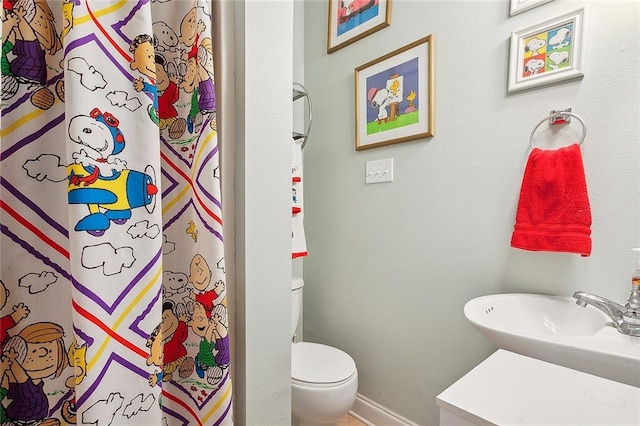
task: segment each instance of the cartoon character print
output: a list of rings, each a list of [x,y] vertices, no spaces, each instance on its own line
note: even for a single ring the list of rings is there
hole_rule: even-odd
[[[544,59],[537,57],[526,61],[524,65],[523,74],[525,76],[532,76],[544,72],[545,63]]]
[[[188,337],[187,318],[185,313],[181,314],[179,318],[174,312],[174,303],[167,299],[163,304],[162,320],[158,327],[152,333],[147,342],[147,347],[151,348],[147,361],[147,365],[154,365],[162,367],[160,372],[156,371],[148,377],[150,386],[154,386],[162,381],[170,381],[173,377],[173,373],[178,371],[181,378],[189,377],[192,373],[194,368],[194,359],[187,356],[187,350],[184,344]]]
[[[198,121],[202,119],[200,112],[198,101],[198,88],[199,84],[198,75],[198,66],[196,57],[191,57],[184,62],[182,80],[179,86],[184,92],[191,95],[190,108],[186,119],[187,125],[187,130],[190,134],[198,130]]]
[[[16,305],[12,306],[12,310],[11,314],[0,317],[0,357],[2,354],[2,349],[8,340],[9,338],[9,330],[15,327],[18,323],[29,315],[30,311],[28,307],[23,303],[21,302]],[[4,283],[0,279],[0,311],[3,310],[10,295],[10,294]]]
[[[175,379],[177,371],[180,379],[187,379],[195,372],[198,378],[204,379],[209,386],[215,386],[220,383],[230,362],[229,337],[227,321],[227,313],[224,281],[220,280],[212,284],[212,272],[204,256],[196,253],[191,260],[188,275],[182,273],[166,271],[163,277],[163,312],[162,321],[151,334],[147,341],[148,352],[147,365],[160,367],[149,376],[149,385],[154,386],[163,381]],[[194,345],[187,343],[189,336],[198,336],[197,353],[189,353]],[[181,302],[176,302],[170,298],[181,298]],[[196,388],[192,383],[191,390],[195,392]],[[188,291],[188,297],[182,297]],[[198,394],[198,398],[205,396]]]
[[[202,255],[196,254],[192,259],[190,266],[190,273],[188,281],[196,292],[191,289],[190,296],[194,301],[202,305],[206,312],[207,318],[210,318],[213,308],[213,302],[224,292],[225,286],[223,281],[217,281],[212,289],[208,289],[211,282],[211,271],[206,261]]]
[[[101,236],[110,227],[110,223],[123,224],[132,216],[132,209],[145,206],[149,212],[153,209],[155,198],[158,190],[150,174],[128,169],[126,162],[115,156],[122,152],[125,146],[125,138],[119,127],[119,120],[108,112],[103,113],[95,107],[89,115],[76,115],[69,122],[69,133],[70,139],[83,147],[72,155],[75,162],[67,167],[68,178],[68,204],[86,204],[90,213],[78,221],[75,227],[75,231],[86,231],[93,236]]]
[[[68,364],[64,343],[64,330],[60,325],[49,322],[39,322],[27,326],[15,336],[10,339],[5,346],[1,361],[3,370],[7,372],[2,381],[8,385],[6,397],[10,402],[6,405],[6,415],[8,424],[37,424],[41,426],[56,426],[61,424],[58,419],[48,417],[49,405],[47,394],[44,390],[44,379],[55,379],[61,375]]]
[[[149,355],[147,356],[146,363],[148,366],[152,366],[162,367],[163,357],[163,349],[161,331],[161,324],[159,324],[152,332],[147,339],[146,346],[149,350]],[[150,375],[149,381],[150,385],[154,385],[158,380],[152,383]],[[158,374],[157,369],[154,374]]]
[[[13,306],[11,314],[0,317],[0,357],[2,357],[3,348],[9,339],[9,330],[17,326],[17,324],[28,316],[30,312],[29,308],[23,302]],[[7,420],[6,410],[1,402],[8,393],[8,376],[5,374],[8,369],[8,365],[3,362],[0,365],[0,424],[4,424]],[[10,295],[9,291],[0,279],[0,313],[3,310]]]
[[[2,47],[0,64],[0,68],[2,76],[2,84],[1,99],[4,101],[12,98],[18,91],[19,84],[11,69],[9,53],[12,53],[16,41],[17,25],[17,16],[7,6],[8,1],[5,1],[5,12],[2,16]],[[13,5],[9,4],[10,8]]]
[[[570,28],[563,27],[558,29],[554,35],[549,38],[549,45],[552,50],[556,50],[568,46],[570,43],[572,32]]]
[[[158,93],[158,125],[161,131],[167,129],[171,139],[179,139],[184,134],[186,127],[186,120],[178,116],[178,112],[175,107],[175,104],[179,98],[178,80],[177,69],[173,63],[166,60],[162,55],[155,54],[156,78],[156,86]]]
[[[200,36],[205,29],[205,23],[197,18],[197,8],[193,7],[181,20],[179,40],[181,44],[185,46],[185,51],[182,56],[185,71],[183,78],[184,80],[179,87],[187,93],[191,93],[191,103],[190,110],[187,117],[187,129],[191,134],[196,128],[196,119],[201,119],[198,99],[199,95],[199,82],[198,49]]]
[[[187,235],[191,236],[194,242],[197,242],[198,230],[194,221],[189,221],[189,225],[187,229],[185,231]]]
[[[189,325],[193,333],[200,338],[198,352],[194,360],[196,374],[201,378],[206,378],[207,382],[212,386],[219,383],[223,375],[223,369],[229,364],[228,343],[228,334],[225,323],[226,319],[226,307],[221,304],[214,305],[214,301],[225,292],[224,281],[217,281],[212,289],[208,289],[211,282],[211,271],[204,257],[197,253],[192,259],[190,266],[189,282],[194,287],[190,295],[194,302],[193,311]],[[219,310],[215,312],[216,306],[220,306]]]
[[[152,24],[152,26],[154,37],[154,49],[158,52],[177,52],[179,40],[178,36],[170,26],[165,22],[161,21],[157,21]]]
[[[162,290],[163,298],[168,299],[175,295],[179,295],[188,291],[187,285],[188,281],[188,278],[186,274],[179,272],[175,272],[167,270],[163,270],[163,275]]]
[[[48,5],[46,0],[18,0],[4,2],[5,16],[3,23],[2,68],[2,100],[11,99],[18,91],[20,85],[25,85],[28,91],[32,91],[30,98],[32,104],[41,109],[49,109],[55,103],[55,97],[47,85],[47,57],[55,54],[63,47],[60,38],[56,32],[54,15]],[[56,90],[60,99],[64,100],[63,88],[61,91],[59,80]]]
[[[74,374],[66,379],[65,385],[70,389],[74,390],[83,381],[87,374],[87,363],[86,358],[87,348],[87,344],[78,345],[75,335],[73,341],[67,352],[68,364],[73,367]],[[76,403],[75,396],[73,399],[65,401],[61,407],[60,414],[65,421],[70,424],[77,424]]]
[[[539,53],[540,49],[545,47],[547,43],[546,40],[534,37],[529,40],[525,45],[524,50],[526,56],[527,54],[536,55],[540,53],[544,53],[544,51]]]
[[[87,375],[87,344],[79,345],[74,335],[73,340],[67,352],[67,355],[69,359],[69,365],[73,366],[73,375],[68,378],[66,383],[69,388],[77,386],[81,383]]]
[[[5,406],[3,402],[8,394],[9,382],[9,378],[6,373],[10,367],[10,361],[8,357],[4,356],[0,356],[0,425],[6,424],[9,420],[7,415]]]
[[[179,42],[185,46],[186,50],[182,57],[186,60],[190,58],[196,58],[199,38],[202,33],[206,28],[204,22],[197,17],[197,7],[192,7],[183,18],[180,25],[180,29]]]
[[[567,65],[570,61],[569,56],[569,52],[565,50],[566,51],[555,51],[549,54],[548,57],[549,62],[549,66],[552,70],[556,70],[561,67]]]
[[[216,102],[213,65],[213,50],[211,38],[204,38],[198,48],[198,55],[197,59],[198,67],[198,91],[199,95],[198,102],[198,107],[202,113],[216,113]]]
[[[230,363],[230,345],[227,321],[227,308],[221,303],[215,305],[212,315],[211,320],[213,323],[213,331],[215,338],[215,347],[216,351],[215,358],[218,365],[223,369],[228,367]]]
[[[63,28],[60,34],[60,38],[61,42],[64,41],[65,36],[72,30],[74,21],[73,16],[73,11],[75,3],[74,0],[64,0],[62,5],[63,19]]]
[[[200,302],[196,301],[194,305],[193,312],[189,325],[193,333],[200,338],[197,354],[194,361],[196,374],[202,379],[206,377],[207,383],[212,386],[217,385],[221,380],[224,374],[224,370],[229,366],[230,357],[228,327],[226,323],[227,317],[227,311],[225,306],[221,303],[217,303],[211,312]]]
[[[144,92],[152,96],[152,102],[147,109],[149,116],[154,123],[159,124],[158,107],[158,96],[156,84],[156,69],[153,39],[149,34],[142,34],[135,37],[130,45],[129,50],[132,54],[133,58],[130,64],[130,68],[139,72],[149,80],[147,81],[141,77],[133,81],[133,88],[138,92]]]
[[[406,99],[408,101],[408,105],[404,111],[404,113],[408,113],[417,111],[417,109],[415,105],[414,106],[414,102],[417,96],[416,92],[412,90],[407,96]]]
[[[216,342],[215,325],[208,312],[201,302],[196,301],[194,305],[194,310],[189,325],[194,334],[201,338],[199,345],[198,352],[194,359],[195,370],[199,378],[204,378],[206,373],[207,381],[211,386],[217,384],[222,376],[222,369],[217,363],[214,355]]]
[[[367,97],[370,104],[372,108],[378,108],[377,121],[380,126],[382,121],[387,122],[388,120],[388,113],[387,108],[392,98],[392,94],[385,87],[379,88],[372,87],[369,91]]]

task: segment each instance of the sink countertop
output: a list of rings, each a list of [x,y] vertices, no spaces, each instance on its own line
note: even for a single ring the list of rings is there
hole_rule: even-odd
[[[574,298],[538,294],[513,293],[480,296],[471,300],[465,304],[464,313],[468,320],[498,348],[524,355],[640,388],[640,337],[626,335],[619,333],[605,314],[592,306],[581,307],[576,304]]]
[[[440,407],[476,424],[515,425],[609,425],[640,425],[640,388],[621,383],[500,349],[436,397]]]

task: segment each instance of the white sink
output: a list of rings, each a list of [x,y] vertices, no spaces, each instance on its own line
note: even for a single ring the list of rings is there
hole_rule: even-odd
[[[534,294],[496,294],[476,298],[466,303],[464,310],[465,315],[473,325],[498,347],[524,355],[635,386],[640,388],[640,337],[629,336],[619,333],[606,315],[592,306],[583,307],[577,306],[573,297],[563,297]]]

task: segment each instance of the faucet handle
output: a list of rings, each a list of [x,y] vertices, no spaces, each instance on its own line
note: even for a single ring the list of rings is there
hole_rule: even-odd
[[[623,319],[628,322],[634,324],[640,325],[640,280],[635,280],[635,278],[632,282],[632,289],[627,303],[625,306],[625,311],[623,314]]]

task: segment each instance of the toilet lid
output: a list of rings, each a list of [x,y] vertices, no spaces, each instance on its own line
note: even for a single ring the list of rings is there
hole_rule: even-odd
[[[320,344],[307,342],[300,342],[292,345],[292,367],[291,371],[292,379],[309,383],[334,383],[341,382],[351,377],[356,372],[356,365],[352,358],[344,352],[336,348]]]

